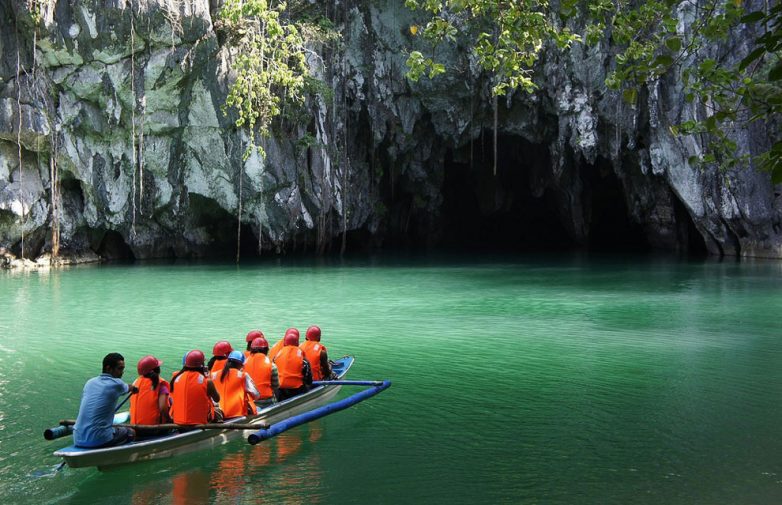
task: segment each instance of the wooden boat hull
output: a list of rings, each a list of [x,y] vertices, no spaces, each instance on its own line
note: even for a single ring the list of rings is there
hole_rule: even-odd
[[[96,466],[100,469],[142,461],[161,459],[219,446],[240,437],[246,438],[253,430],[238,430],[196,430],[184,433],[179,433],[137,441],[119,446],[94,449],[79,448],[72,445],[54,452],[55,456],[62,457],[67,465],[73,468]],[[269,406],[260,410],[256,416],[230,419],[227,423],[238,423],[249,424],[264,423],[273,424],[310,410],[325,404],[339,392],[340,385],[318,386],[306,393]],[[353,364],[354,358],[346,357],[336,361],[334,369],[341,380]]]

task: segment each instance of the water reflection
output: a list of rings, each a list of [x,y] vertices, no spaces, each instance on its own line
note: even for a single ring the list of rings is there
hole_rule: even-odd
[[[200,451],[170,459],[138,464],[101,473],[94,473],[81,485],[73,496],[68,497],[69,503],[103,503],[115,505],[118,501],[125,503],[130,493],[132,505],[155,503],[179,505],[254,503],[297,505],[321,503],[319,485],[324,475],[316,442],[322,437],[322,428],[317,421],[309,425],[293,430],[254,447],[235,441],[224,447],[209,451]],[[94,470],[78,470],[75,472],[94,472]]]

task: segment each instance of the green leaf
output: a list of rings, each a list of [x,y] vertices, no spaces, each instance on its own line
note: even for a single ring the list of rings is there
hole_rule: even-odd
[[[715,59],[708,58],[703,61],[699,66],[699,70],[703,73],[707,73],[714,69],[717,63]]]
[[[637,90],[634,88],[628,88],[623,91],[622,97],[625,102],[629,104],[635,104],[637,99]]]
[[[754,50],[741,61],[739,66],[739,70],[743,70],[753,62],[763,55],[767,50],[763,47],[759,47]]]
[[[776,81],[782,79],[782,61],[780,61],[769,71],[768,76],[769,81]]]
[[[756,22],[761,20],[765,17],[765,13],[761,11],[754,11],[742,17],[740,21],[747,24]]]
[[[679,37],[672,37],[668,39],[667,39],[665,43],[666,47],[672,51],[674,52],[678,52],[680,50],[682,45],[681,40]]]
[[[656,57],[652,62],[652,66],[660,66],[667,67],[673,64],[673,58],[669,55],[662,54]]]

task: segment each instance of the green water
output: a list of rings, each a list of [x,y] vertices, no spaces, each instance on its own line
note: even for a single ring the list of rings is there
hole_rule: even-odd
[[[660,259],[522,258],[372,260],[267,262],[250,265],[147,265],[91,267],[27,274],[0,272],[0,497],[14,503],[288,503],[731,504],[782,503],[782,282],[782,262],[686,262]],[[240,346],[248,329],[260,328],[274,341],[290,326],[304,327],[319,323],[332,357],[352,353],[357,360],[349,379],[392,379],[390,390],[357,406],[252,447],[239,440],[218,449],[101,473],[93,469],[52,470],[59,462],[50,452],[68,444],[68,439],[44,442],[41,432],[63,418],[75,418],[84,381],[100,372],[100,361],[107,352],[123,352],[130,366],[124,380],[133,381],[136,360],[150,352],[164,360],[164,373],[175,370],[184,351],[194,348],[209,350],[216,340],[227,338]]]

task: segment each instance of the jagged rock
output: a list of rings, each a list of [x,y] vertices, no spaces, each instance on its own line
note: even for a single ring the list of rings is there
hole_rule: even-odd
[[[530,96],[518,92],[496,101],[490,97],[488,80],[471,56],[445,44],[437,52],[450,63],[448,74],[414,84],[404,79],[406,52],[424,43],[409,34],[415,16],[396,0],[360,1],[331,13],[343,33],[344,52],[314,46],[308,64],[334,95],[312,97],[304,124],[283,123],[272,138],[263,140],[265,159],[255,153],[243,160],[248,139],[221,110],[231,80],[230,61],[235,55],[216,34],[213,20],[221,1],[118,0],[57,2],[57,9],[43,7],[45,27],[34,52],[29,23],[23,22],[16,47],[14,18],[25,10],[14,0],[0,8],[0,245],[19,253],[21,235],[28,236],[26,258],[51,250],[52,168],[59,170],[61,199],[58,213],[63,254],[72,258],[189,256],[234,253],[238,221],[242,221],[242,247],[278,251],[304,244],[323,248],[346,232],[366,231],[374,244],[389,236],[431,242],[448,233],[441,228],[447,222],[457,234],[470,233],[458,219],[445,215],[446,208],[463,208],[488,220],[513,212],[547,217],[576,246],[590,243],[601,227],[601,207],[609,204],[642,232],[649,246],[685,251],[696,238],[713,254],[782,257],[781,204],[767,175],[744,166],[727,172],[691,167],[688,160],[703,148],[690,138],[673,138],[669,127],[693,116],[683,97],[683,85],[675,75],[651,84],[631,107],[603,85],[610,66],[611,47],[577,47],[568,53],[546,51],[536,80],[540,90]],[[741,151],[753,155],[763,150],[767,132],[759,124],[756,131],[736,134]],[[729,49],[738,60],[747,50],[748,33],[737,33]],[[38,77],[20,76],[17,90],[16,52]],[[462,184],[467,198],[454,204],[448,193],[454,184]],[[687,31],[695,10],[681,8],[680,31]],[[494,161],[495,142],[505,159]],[[503,229],[502,233],[524,235],[525,230]]]

